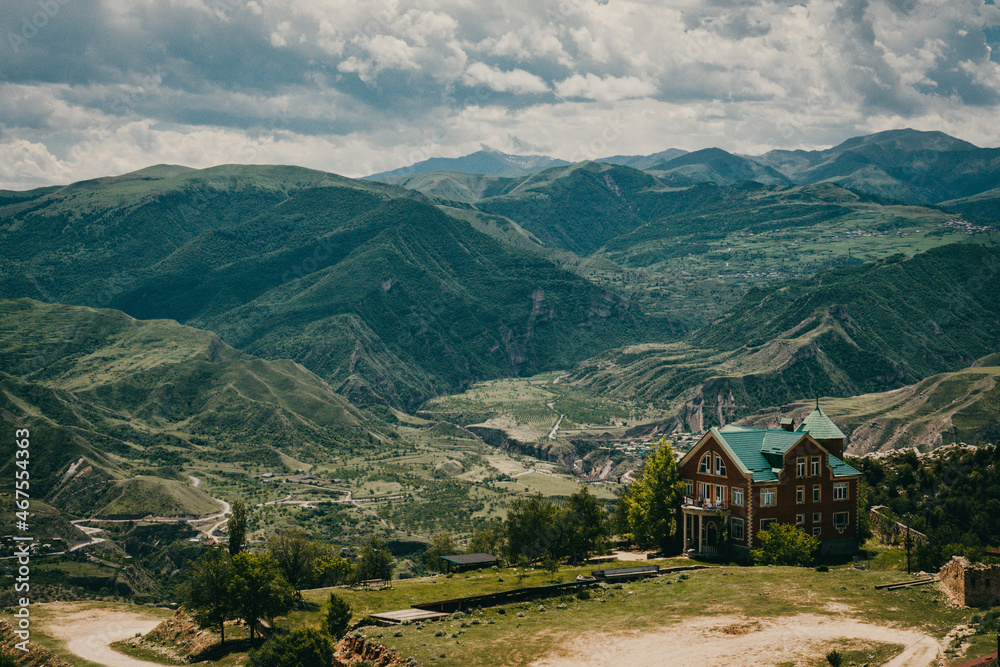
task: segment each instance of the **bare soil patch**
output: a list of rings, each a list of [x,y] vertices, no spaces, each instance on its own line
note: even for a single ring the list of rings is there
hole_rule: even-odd
[[[65,642],[66,650],[80,657],[110,667],[163,667],[159,664],[134,659],[112,650],[108,645],[114,642],[148,632],[158,625],[161,619],[138,612],[104,608],[81,609],[72,605],[56,603],[44,606],[50,614],[42,628],[45,634]]]
[[[823,657],[830,641],[854,639],[885,643],[902,644],[908,650],[887,664],[896,667],[923,667],[938,657],[940,648],[936,640],[919,632],[869,624],[857,620],[809,614],[781,618],[755,619],[743,616],[723,617],[715,616],[694,618],[651,632],[597,633],[573,638],[562,645],[559,657],[547,657],[532,664],[536,667],[573,667],[579,665],[608,666],[628,665],[634,667],[708,665],[731,666],[763,666],[786,662],[803,662]]]

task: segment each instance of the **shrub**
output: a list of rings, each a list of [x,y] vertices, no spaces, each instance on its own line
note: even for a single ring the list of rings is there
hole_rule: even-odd
[[[313,628],[296,629],[287,635],[273,637],[264,643],[259,650],[249,652],[247,667],[286,667],[291,664],[303,667],[323,667],[332,664],[334,652],[333,645],[328,636]]]
[[[759,533],[760,548],[752,550],[755,562],[760,565],[806,566],[812,563],[814,553],[819,549],[819,538],[806,533],[796,525],[781,523],[772,523],[767,529]]]
[[[331,637],[335,641],[339,641],[346,633],[349,626],[352,613],[349,604],[335,594],[331,592],[329,601],[326,612],[323,618],[323,628]]]
[[[829,664],[833,667],[840,667],[842,663],[843,658],[839,651],[833,650],[826,654],[826,659]]]

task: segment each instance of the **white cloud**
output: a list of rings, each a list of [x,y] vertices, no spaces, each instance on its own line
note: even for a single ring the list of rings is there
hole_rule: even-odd
[[[650,96],[657,92],[656,86],[652,83],[632,76],[620,77],[607,76],[601,77],[589,73],[584,76],[576,74],[556,84],[556,91],[559,96],[566,98],[583,98],[602,101],[616,101],[625,99]]]
[[[1000,8],[973,0],[928,0],[911,4],[890,0],[764,0],[754,3],[707,0],[644,0],[478,3],[462,0],[257,0],[247,3],[232,0],[94,0],[103,6],[99,22],[69,4],[16,53],[0,43],[3,83],[0,88],[0,187],[58,182],[170,161],[196,166],[244,160],[290,162],[355,176],[404,165],[411,156],[458,155],[486,144],[513,151],[527,145],[564,158],[711,146],[750,153],[774,147],[818,147],[866,132],[903,126],[943,130],[982,145],[1000,144],[990,122],[1000,110],[1000,64],[990,59],[987,27],[1000,26]],[[37,10],[37,0],[8,0],[11,17]]]
[[[469,66],[462,81],[470,86],[485,85],[498,92],[529,93],[544,93],[549,91],[549,86],[541,78],[522,69],[515,69],[508,71],[503,71],[480,62],[476,62]]]

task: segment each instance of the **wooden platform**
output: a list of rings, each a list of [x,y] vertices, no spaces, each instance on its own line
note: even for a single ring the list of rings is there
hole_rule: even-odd
[[[412,608],[395,611],[380,613],[370,615],[377,620],[389,624],[401,624],[405,621],[411,622],[426,621],[433,621],[449,616],[449,614]]]

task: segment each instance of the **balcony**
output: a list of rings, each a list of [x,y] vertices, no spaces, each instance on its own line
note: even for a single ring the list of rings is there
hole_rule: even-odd
[[[682,503],[682,510],[686,511],[690,510],[694,511],[701,510],[711,511],[724,510],[729,510],[731,504],[727,501],[715,500],[709,498],[699,497],[689,497],[685,496]]]

